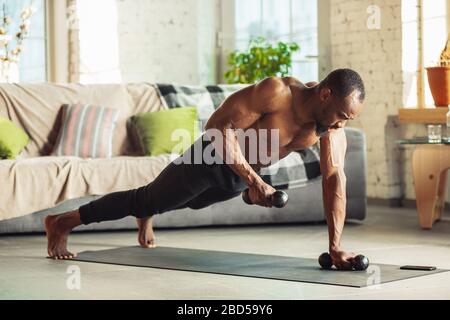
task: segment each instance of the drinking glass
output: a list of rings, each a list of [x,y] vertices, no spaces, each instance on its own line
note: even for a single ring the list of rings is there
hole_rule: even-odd
[[[428,141],[431,143],[441,143],[442,141],[442,126],[440,125],[428,125]]]

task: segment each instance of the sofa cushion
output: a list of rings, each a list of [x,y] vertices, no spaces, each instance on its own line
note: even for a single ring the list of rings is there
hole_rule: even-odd
[[[161,103],[153,84],[147,83],[123,84],[92,84],[86,85],[72,83],[68,84],[50,83],[28,84],[19,83],[17,84],[0,84],[0,116],[7,118],[26,131],[30,139],[23,153],[23,157],[49,156],[52,152],[62,123],[62,105],[76,103],[107,106],[109,108],[120,110],[119,118],[114,132],[113,145],[113,156],[126,155],[134,155],[136,152],[127,139],[127,120],[133,115],[140,113],[157,111],[166,109]]]
[[[134,116],[129,120],[135,129],[136,135],[144,155],[155,156],[162,154],[172,153],[181,154],[193,144],[200,135],[197,110],[194,106],[161,111],[157,112],[145,113]],[[181,130],[178,137],[177,130]]]
[[[26,215],[41,210],[53,207],[66,200],[75,199],[89,195],[103,195],[113,192],[133,189],[146,185],[155,179],[164,168],[169,164],[171,159],[170,155],[163,155],[156,157],[134,157],[124,156],[105,159],[84,159],[77,157],[54,157],[50,156],[33,158],[27,158],[19,160],[0,160],[0,180],[2,184],[0,195],[0,221]]]
[[[249,86],[241,84],[227,85],[207,85],[209,86],[194,85],[164,84],[158,83],[156,85],[157,92],[163,105],[168,109],[192,106],[196,106],[199,115],[199,119],[203,128],[207,121],[217,108],[222,104],[224,100],[235,92]]]
[[[0,117],[0,159],[14,159],[23,149],[27,145],[29,138],[25,132],[8,119]]]
[[[119,114],[118,110],[108,108],[77,104],[75,105],[63,105],[63,120],[53,154],[57,156],[75,156],[85,158],[110,158],[112,155],[112,144],[113,134],[117,119]]]

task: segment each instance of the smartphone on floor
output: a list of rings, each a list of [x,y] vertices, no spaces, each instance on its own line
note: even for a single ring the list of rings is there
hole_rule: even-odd
[[[436,270],[436,267],[432,266],[418,266],[406,265],[408,266],[403,266],[399,268],[402,270],[409,270],[426,271],[432,271]]]

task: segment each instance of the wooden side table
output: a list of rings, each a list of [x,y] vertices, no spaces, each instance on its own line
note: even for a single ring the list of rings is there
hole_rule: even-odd
[[[416,201],[420,226],[424,229],[431,229],[436,221],[440,221],[445,205],[445,201],[447,177],[447,173],[450,168],[450,141],[444,140],[440,143],[429,143],[426,138],[419,138],[421,139],[405,140],[400,141],[401,144],[409,144],[416,145],[413,154],[412,162],[413,176],[415,185]]]

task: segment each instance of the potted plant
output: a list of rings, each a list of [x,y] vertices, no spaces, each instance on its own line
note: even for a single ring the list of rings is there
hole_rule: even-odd
[[[450,103],[450,33],[449,35],[446,46],[442,52],[440,57],[439,66],[427,68],[428,80],[430,87],[435,103],[436,107],[447,107]]]
[[[250,41],[247,51],[235,51],[229,55],[228,62],[230,68],[225,74],[225,78],[229,84],[252,84],[267,77],[276,76],[287,76],[290,72],[292,64],[292,54],[300,49],[299,45],[295,43],[289,43],[279,42],[275,47],[270,44],[261,36]]]

